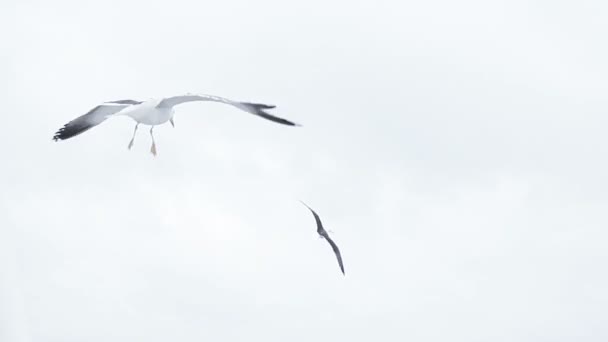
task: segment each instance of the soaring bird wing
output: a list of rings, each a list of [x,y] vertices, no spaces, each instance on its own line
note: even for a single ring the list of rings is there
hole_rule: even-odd
[[[89,112],[71,121],[66,124],[56,132],[53,138],[55,141],[68,139],[80,134],[97,125],[98,125],[104,121],[109,117],[117,113],[123,109],[137,103],[125,102],[133,100],[120,100],[122,101],[107,102],[97,106],[89,111]]]
[[[173,107],[173,106],[187,102],[200,101],[207,101],[218,102],[230,105],[247,112],[277,123],[293,126],[301,126],[298,124],[290,121],[267,113],[265,110],[275,108],[275,106],[262,104],[235,101],[217,96],[201,94],[188,94],[179,96],[169,97],[162,100],[156,107]]]
[[[321,235],[327,238],[325,230],[321,222],[319,215],[310,207],[305,203],[303,201],[299,201],[308,208],[312,213],[315,219],[317,226],[317,232]]]
[[[345,273],[342,258],[339,249],[332,239],[331,239],[326,231],[322,225],[319,215],[310,207],[302,201],[299,201],[304,205],[311,211],[315,219],[317,226],[317,231],[319,235],[326,239],[332,248],[335,254],[339,264],[341,270],[344,275]]]
[[[343,274],[345,274],[343,263],[342,259],[341,254],[338,247],[337,246],[330,237],[326,234],[324,237],[328,242],[331,246],[335,254],[339,264],[339,266]]]

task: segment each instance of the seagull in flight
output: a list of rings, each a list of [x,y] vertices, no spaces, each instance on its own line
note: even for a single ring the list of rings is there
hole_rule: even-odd
[[[262,104],[236,101],[217,96],[201,94],[187,94],[183,95],[143,101],[130,100],[122,100],[105,102],[95,107],[85,114],[69,122],[57,131],[53,137],[55,141],[68,139],[78,135],[101,123],[110,117],[119,116],[127,116],[132,118],[136,123],[132,138],[128,145],[128,149],[132,148],[139,124],[150,125],[150,134],[152,139],[151,152],[155,157],[157,153],[153,132],[155,126],[163,124],[168,121],[175,127],[173,119],[175,106],[186,102],[203,101],[217,102],[233,106],[241,110],[277,123],[290,126],[299,126],[301,125],[270,114],[265,111],[276,106]]]
[[[335,254],[340,268],[343,274],[345,275],[343,263],[342,259],[341,254],[338,247],[329,236],[327,232],[324,228],[318,215],[312,208],[302,201],[300,201],[303,205],[307,207],[312,213],[315,219],[317,226],[317,232],[320,238],[324,238],[329,243],[333,250]]]

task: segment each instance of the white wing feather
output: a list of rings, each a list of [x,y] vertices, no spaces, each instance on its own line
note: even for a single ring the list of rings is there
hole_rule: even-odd
[[[159,102],[157,107],[170,108],[183,103],[198,101],[206,101],[217,102],[227,104],[249,113],[259,116],[268,120],[282,124],[293,126],[299,126],[298,124],[282,118],[278,117],[266,112],[265,109],[270,109],[275,108],[275,106],[262,104],[235,101],[225,98],[217,96],[202,94],[187,94],[179,96],[168,97]]]

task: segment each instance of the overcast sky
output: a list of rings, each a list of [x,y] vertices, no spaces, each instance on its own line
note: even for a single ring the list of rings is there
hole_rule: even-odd
[[[608,97],[608,4],[604,1],[298,1],[100,1],[96,2],[7,0],[0,3],[2,46],[0,69],[3,126],[0,138],[0,341],[480,341],[606,341],[608,337],[608,248]],[[59,127],[103,101],[176,95],[192,91],[278,106],[273,113],[304,125],[296,128],[278,125],[217,103],[192,103],[176,107],[175,129],[168,124],[154,130],[160,156],[152,158],[148,130],[141,128],[132,151],[126,149],[135,123],[127,118],[115,118],[73,139],[55,144],[50,138]],[[317,238],[313,216],[297,200],[302,199],[318,211],[342,251],[347,274],[343,278],[328,243]]]

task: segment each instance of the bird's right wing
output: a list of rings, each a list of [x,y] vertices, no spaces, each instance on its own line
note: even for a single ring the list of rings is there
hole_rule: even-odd
[[[325,235],[324,237],[328,242],[331,246],[335,254],[339,264],[339,266],[343,274],[345,274],[343,263],[342,259],[341,254],[338,247],[328,235]]]
[[[55,141],[68,139],[80,134],[104,121],[110,116],[117,113],[123,109],[132,105],[133,104],[126,103],[106,102],[106,103],[99,105],[92,109],[87,113],[71,121],[66,124],[56,132],[53,138]]]
[[[224,103],[235,107],[241,110],[255,115],[280,124],[292,126],[301,126],[298,124],[277,116],[270,114],[266,110],[275,108],[275,106],[263,104],[236,101],[217,96],[204,94],[187,94],[184,95],[169,97],[163,99],[157,106],[163,108],[171,108],[177,105],[184,103],[198,101],[206,101]]]

